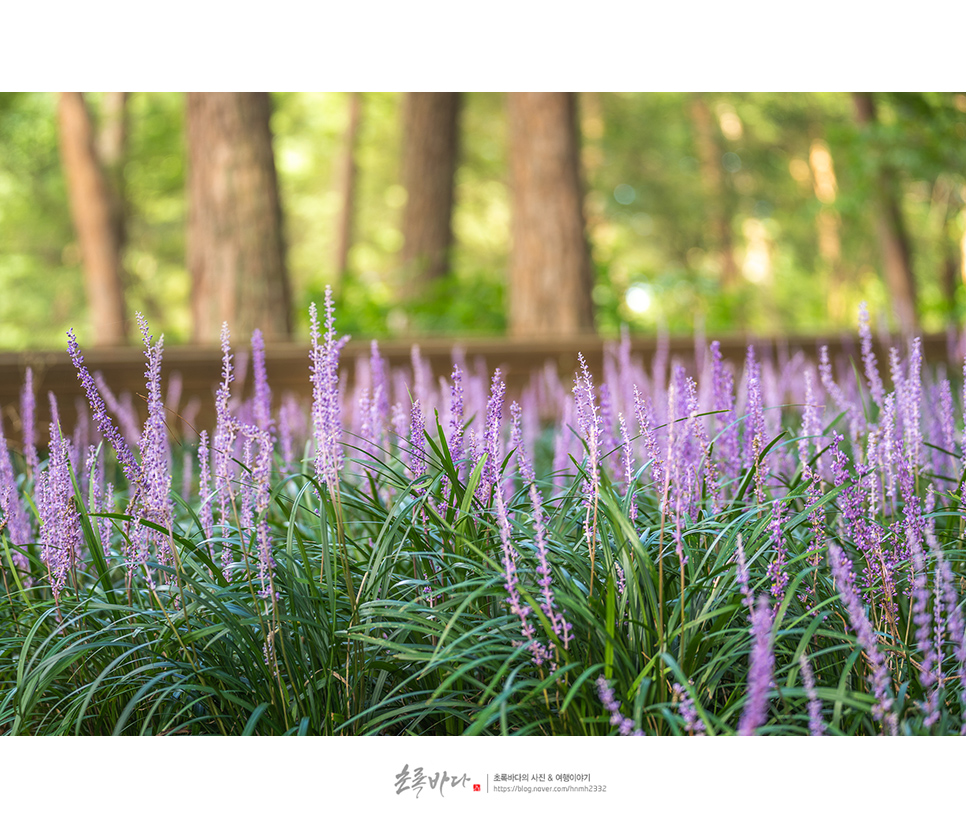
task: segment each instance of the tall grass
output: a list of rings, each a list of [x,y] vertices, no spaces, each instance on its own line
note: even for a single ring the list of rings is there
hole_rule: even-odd
[[[340,386],[333,310],[328,306],[324,335],[313,329],[314,403],[272,408],[260,338],[252,339],[256,392],[251,401],[232,397],[233,356],[225,333],[225,372],[211,444],[166,437],[159,428],[161,343],[145,335],[149,417],[137,439],[118,432],[120,400],[90,380],[76,343],[74,357],[91,405],[70,439],[54,424],[45,458],[26,447],[0,453],[0,549],[4,581],[0,607],[0,727],[5,734],[541,735],[960,734],[964,724],[962,407],[943,368],[923,368],[916,342],[890,356],[891,388],[879,377],[866,322],[860,322],[865,373],[793,357],[780,364],[749,355],[741,372],[723,363],[715,345],[687,368],[661,359],[646,373],[624,344],[610,348],[601,385],[583,368],[571,392],[544,373],[507,406],[501,377],[461,366],[436,386],[417,353],[411,371],[390,373],[377,351],[356,369],[356,388]]]

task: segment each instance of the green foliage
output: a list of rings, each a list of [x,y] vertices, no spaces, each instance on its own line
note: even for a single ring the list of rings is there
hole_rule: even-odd
[[[332,493],[303,472],[275,479],[268,516],[274,536],[272,594],[259,593],[249,531],[230,529],[225,538],[234,558],[229,579],[217,565],[222,540],[205,540],[193,507],[182,503],[171,534],[173,560],[129,574],[119,558],[128,526],[139,520],[116,513],[110,552],[104,553],[92,527],[99,519],[83,514],[90,559],[56,601],[47,586],[35,546],[27,545],[33,583],[13,567],[10,541],[2,536],[4,592],[0,602],[0,732],[8,734],[98,734],[607,735],[614,732],[597,694],[595,680],[606,675],[626,715],[648,734],[688,734],[675,683],[689,694],[708,735],[732,735],[746,704],[751,638],[736,560],[742,540],[753,593],[768,592],[775,502],[757,505],[738,490],[717,515],[702,513],[684,529],[679,555],[655,492],[640,492],[637,522],[628,518],[629,497],[603,473],[592,532],[597,559],[589,559],[582,473],[564,492],[548,498],[546,538],[557,604],[572,626],[566,647],[540,610],[531,506],[523,484],[508,502],[521,592],[538,622],[536,639],[549,646],[554,663],[535,666],[517,619],[507,607],[500,538],[489,498],[474,494],[481,466],[464,483],[443,439],[427,433],[431,454],[428,475],[412,483],[399,462],[359,458],[354,464],[369,475]],[[827,568],[818,562],[803,484],[792,483],[781,513],[791,581],[771,629],[775,667],[764,734],[807,734],[807,695],[798,660],[804,652],[813,664],[826,732],[835,735],[877,734],[866,664]],[[948,676],[941,722],[929,729],[917,704],[924,699],[909,603],[903,596],[895,624],[877,623],[886,636],[902,732],[956,734],[961,720],[960,682]],[[957,576],[966,564],[958,515],[937,509],[930,517]],[[822,498],[831,533],[840,489],[832,489]],[[852,553],[857,573],[864,566],[864,554]]]
[[[889,170],[911,237],[924,328],[937,329],[962,315],[966,301],[959,274],[966,215],[963,172],[966,159],[966,96],[949,93],[876,94],[880,122],[871,129],[859,129],[848,93],[709,93],[701,95],[710,115],[716,187],[701,156],[692,111],[695,93],[598,93],[579,97],[588,234],[597,269],[596,299],[600,332],[611,336],[625,323],[635,330],[686,332],[701,324],[710,332],[785,332],[827,330],[853,324],[858,299],[867,298],[874,321],[891,313],[881,272],[873,209],[878,172]],[[348,99],[346,93],[276,93],[272,121],[296,311],[330,285],[345,280],[349,331],[363,335],[393,334],[414,328],[426,332],[497,332],[502,329],[511,222],[504,96],[493,92],[464,94],[454,227],[453,274],[429,297],[390,318],[400,287],[401,212],[406,195],[398,180],[401,149],[399,93],[363,93],[353,245],[347,277],[334,274]],[[0,349],[50,346],[73,323],[83,338],[85,325],[69,318],[85,305],[79,253],[72,229],[57,146],[55,95],[8,92],[0,102],[0,294],[11,300],[0,313]],[[189,337],[189,280],[185,265],[185,166],[182,95],[173,93],[132,93],[129,100],[129,147],[124,172],[129,238],[125,259],[129,307],[145,312],[176,342]],[[838,187],[830,205],[817,199],[807,160],[815,141],[827,143]],[[837,218],[842,255],[834,268],[819,253],[817,222],[823,209]],[[722,287],[722,217],[739,272],[735,287]],[[740,273],[756,238],[768,255],[762,273]],[[651,293],[651,308],[638,313],[627,304],[627,290],[640,285]],[[843,284],[841,303],[828,306],[833,281]],[[100,110],[99,94],[87,94],[95,122]],[[478,314],[468,312],[466,299],[476,297]]]

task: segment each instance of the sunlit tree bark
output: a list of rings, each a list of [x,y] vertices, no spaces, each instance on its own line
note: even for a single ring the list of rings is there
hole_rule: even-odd
[[[903,218],[897,189],[895,172],[887,166],[879,164],[876,182],[877,213],[876,224],[886,282],[892,298],[894,311],[902,329],[907,332],[915,330],[918,325],[916,301],[916,285],[912,268],[911,247]],[[857,92],[852,94],[858,123],[867,130],[877,122],[877,111],[873,93]]]
[[[450,268],[450,250],[452,243],[452,215],[454,199],[454,182],[458,150],[458,120],[461,94],[454,92],[410,92],[405,95],[403,106],[403,152],[402,179],[407,195],[402,224],[403,237],[402,262],[406,297],[418,297],[428,289],[434,279],[446,274]]]
[[[738,277],[738,267],[734,252],[734,244],[731,226],[732,218],[729,208],[721,161],[723,152],[710,108],[702,95],[695,93],[690,102],[690,117],[699,160],[708,218],[710,222],[713,246],[717,252],[722,286],[727,289],[735,287]]]
[[[840,325],[846,325],[845,275],[842,268],[841,253],[840,217],[834,206],[837,196],[838,188],[833,159],[826,142],[816,136],[811,142],[809,152],[809,164],[815,196],[823,204],[816,217],[816,225],[819,254],[826,268],[829,280],[828,311],[831,320]]]
[[[113,223],[122,249],[127,244],[127,219],[126,192],[123,171],[127,156],[127,146],[128,128],[127,107],[129,92],[108,92],[102,94],[97,142],[97,151],[110,187]]]
[[[592,296],[593,273],[584,222],[575,99],[574,93],[532,93],[509,93],[508,98],[512,199],[512,249],[510,261],[508,323],[511,336],[566,336],[595,330]]]
[[[362,108],[361,93],[354,92],[349,94],[349,120],[345,136],[345,145],[339,186],[341,193],[341,210],[337,237],[336,258],[335,263],[337,275],[341,277],[347,273],[349,268],[349,254],[352,245],[354,222],[356,181],[358,169],[355,156],[361,122]]]
[[[86,291],[92,327],[92,343],[99,345],[119,345],[126,341],[126,311],[123,290],[121,255],[122,240],[118,225],[118,207],[97,152],[92,121],[82,92],[62,92],[58,99],[58,116],[61,157],[66,178],[72,219],[78,236],[82,255]]]
[[[235,337],[245,339],[258,327],[266,340],[287,338],[291,331],[290,291],[285,259],[281,211],[270,127],[271,100],[266,92],[236,93],[188,93],[186,116],[189,210],[187,244],[188,264],[192,279],[193,338],[199,342],[217,342],[222,322],[227,321]]]

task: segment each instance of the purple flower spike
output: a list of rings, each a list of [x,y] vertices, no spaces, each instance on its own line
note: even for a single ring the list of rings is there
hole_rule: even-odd
[[[704,736],[706,732],[705,725],[698,715],[694,701],[686,687],[679,683],[674,683],[672,687],[674,694],[674,700],[679,714],[685,723],[685,729],[689,735],[698,736]]]
[[[67,575],[78,565],[81,540],[80,517],[74,502],[74,491],[69,469],[70,441],[61,435],[59,427],[52,423],[50,427],[50,455],[47,468],[38,477],[37,502],[40,525],[41,558],[47,568],[54,597],[58,599],[67,579]]]
[[[15,545],[23,545],[33,541],[33,533],[18,490],[16,479],[3,430],[2,415],[0,415],[0,527],[10,538],[11,543]],[[29,560],[16,548],[12,553],[15,564],[22,570],[26,571],[29,567]]]
[[[789,580],[789,576],[785,568],[786,554],[783,525],[783,502],[776,500],[773,505],[773,516],[769,525],[774,551],[773,557],[766,570],[766,574],[771,581],[771,593],[776,601],[776,607],[781,604],[784,598],[785,589]]]
[[[924,727],[931,727],[939,718],[939,665],[940,659],[939,648],[933,639],[933,617],[928,610],[929,592],[927,585],[928,577],[924,556],[915,536],[907,528],[907,539],[911,553],[914,573],[912,615],[916,630],[916,638],[917,648],[922,657],[919,676],[923,690],[926,694],[926,700],[920,705],[925,713]],[[942,599],[941,595],[936,598],[935,612],[937,624],[941,623]]]
[[[885,391],[877,367],[877,360],[873,350],[872,341],[872,335],[869,325],[869,317],[866,302],[862,301],[859,308],[859,329],[861,341],[861,350],[866,377],[868,381],[871,395],[874,402],[881,408],[885,398]]]
[[[33,380],[33,371],[29,365],[26,369],[23,388],[21,394],[21,417],[23,448],[28,471],[31,476],[35,478],[39,465],[39,461],[36,446],[36,434],[35,417],[36,401]]]
[[[271,417],[271,404],[272,396],[267,377],[264,340],[260,329],[255,329],[252,334],[251,340],[253,373],[254,377],[254,399],[253,408],[256,426],[263,431],[274,433],[274,422]]]
[[[508,594],[507,600],[512,612],[520,619],[521,632],[532,655],[534,664],[540,666],[551,657],[545,646],[536,640],[536,631],[529,618],[532,612],[529,606],[523,603],[518,591],[517,570],[517,562],[518,554],[512,544],[508,517],[501,490],[497,489],[493,493],[503,552],[504,586]]]
[[[829,559],[835,584],[848,611],[849,620],[861,646],[865,653],[870,667],[870,680],[877,703],[873,710],[873,717],[888,727],[890,734],[896,735],[898,731],[896,715],[891,711],[893,700],[891,689],[891,682],[884,656],[878,646],[878,641],[854,585],[851,562],[834,542],[829,543]]]
[[[140,509],[145,519],[167,529],[171,527],[173,514],[170,495],[171,479],[164,406],[161,394],[161,361],[163,349],[163,335],[153,346],[146,321],[139,312],[137,318],[145,347],[148,418],[140,435],[141,471]],[[163,547],[165,539],[164,534],[150,528],[147,532],[147,539],[157,551],[161,562],[166,561]],[[147,554],[138,554],[138,561],[143,561]]]
[[[68,333],[68,353],[77,371],[78,378],[87,396],[94,421],[103,436],[113,448],[127,478],[130,483],[135,484],[140,481],[140,468],[131,450],[107,413],[105,404],[89,371],[86,366],[72,329]]]
[[[749,663],[748,684],[748,693],[737,734],[745,736],[754,735],[756,731],[767,720],[768,704],[768,693],[772,685],[772,678],[774,666],[774,657],[771,644],[771,632],[773,620],[772,608],[766,595],[760,595],[751,616],[751,630],[753,641]]]
[[[312,421],[316,446],[315,471],[320,480],[324,480],[332,492],[336,492],[343,461],[341,438],[342,433],[338,369],[340,352],[349,337],[336,338],[331,287],[327,286],[325,296],[326,327],[324,339],[320,344],[319,326],[315,304],[311,305],[310,312],[312,347],[311,352],[311,377],[313,389]]]
[[[412,402],[410,426],[410,468],[413,480],[417,480],[428,472],[425,433],[425,421],[419,398]]]
[[[625,496],[629,498],[629,518],[632,524],[636,521],[638,509],[634,496],[633,453],[624,416],[621,412],[618,416],[622,446],[623,472],[625,487]]]
[[[821,702],[817,696],[815,679],[811,665],[807,656],[803,653],[799,658],[799,663],[808,700],[809,724],[810,736],[823,736],[824,724],[821,713]]]
[[[636,728],[636,724],[632,719],[624,717],[620,710],[621,704],[616,698],[613,690],[605,677],[601,675],[596,682],[599,700],[610,714],[610,723],[618,728],[619,734],[625,736],[643,736],[643,731]]]
[[[502,462],[501,424],[504,406],[506,388],[501,369],[497,368],[493,375],[490,392],[486,410],[486,422],[483,440],[483,449],[487,455],[487,459],[484,465],[480,485],[484,501],[490,493],[491,489],[497,487],[500,475],[500,466]]]
[[[936,541],[929,542],[936,555],[937,591],[941,590],[943,605],[947,613],[945,621],[945,630],[953,649],[960,685],[960,699],[965,717],[966,715],[966,628],[960,607],[956,586],[957,582],[949,563],[945,558]],[[966,717],[961,725],[961,735],[966,735]]]

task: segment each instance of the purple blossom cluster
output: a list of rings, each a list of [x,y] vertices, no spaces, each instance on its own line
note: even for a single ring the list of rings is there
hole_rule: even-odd
[[[287,393],[273,406],[262,333],[252,333],[250,354],[233,355],[227,325],[222,328],[222,380],[215,394],[215,427],[198,432],[197,457],[183,456],[183,495],[196,494],[203,540],[229,580],[250,555],[265,599],[275,594],[270,497],[275,473],[291,473],[310,461],[319,482],[336,497],[343,482],[387,465],[428,487],[440,470],[426,439],[445,441],[461,482],[483,460],[473,510],[497,521],[506,601],[536,666],[552,666],[575,638],[553,584],[555,565],[548,543],[549,512],[579,481],[584,540],[577,544],[593,570],[601,542],[601,491],[615,484],[632,526],[640,532],[656,511],[667,534],[657,558],[675,558],[682,572],[693,554],[695,521],[739,508],[762,522],[738,537],[735,593],[747,608],[752,637],[747,694],[739,732],[752,735],[766,722],[775,666],[771,634],[792,579],[808,568],[797,599],[816,616],[830,576],[862,651],[876,705],[874,716],[890,734],[897,731],[892,680],[881,642],[908,609],[925,727],[937,725],[951,679],[966,693],[966,644],[955,579],[935,535],[944,498],[965,472],[960,394],[942,371],[925,365],[920,339],[889,350],[888,389],[880,372],[866,308],[858,314],[862,372],[835,367],[825,347],[816,363],[802,355],[778,359],[749,346],[738,379],[717,342],[699,346],[690,365],[671,357],[664,338],[649,369],[634,360],[626,333],[605,351],[602,379],[596,384],[584,355],[569,391],[553,368],[535,375],[509,405],[505,369],[491,370],[454,350],[451,375],[437,380],[417,347],[405,367],[390,367],[375,344],[357,361],[352,387],[338,367],[346,337],[337,337],[331,290],[326,289],[323,324],[311,306],[311,407]],[[45,461],[37,443],[34,379],[29,368],[20,397],[21,457],[0,437],[0,523],[15,565],[26,573],[29,548],[35,546],[58,598],[86,557],[77,517],[78,500],[94,514],[114,512],[115,486],[105,475],[105,456],[112,450],[127,481],[126,512],[134,519],[116,536],[110,518],[97,521],[103,551],[123,553],[129,569],[173,560],[172,451],[167,415],[178,408],[183,383],[174,375],[162,397],[161,368],[163,337],[152,342],[146,321],[138,316],[146,361],[143,423],[131,392],[113,393],[101,376],[88,370],[72,330],[67,349],[86,397],[69,438],[61,433],[59,412],[74,404],[50,400],[53,419]],[[824,731],[811,665],[800,655],[812,734]],[[441,500],[426,507],[456,515],[460,490],[445,472]],[[548,425],[553,428],[551,473],[545,481],[536,474]],[[689,730],[699,732],[686,688],[674,701]],[[634,580],[625,552],[614,564],[622,594]],[[366,482],[379,500],[392,501],[392,486],[376,479]],[[757,603],[751,585],[744,547],[765,573],[756,575]],[[535,622],[543,615],[554,635],[542,643]],[[246,368],[254,379],[251,399],[241,399]],[[345,462],[347,439],[359,444],[359,459]],[[772,443],[784,428],[798,435],[797,443]],[[520,530],[532,530],[532,546],[522,545]],[[613,716],[613,693],[600,697]],[[86,472],[76,491],[71,474]],[[809,521],[789,532],[794,517]]]
[[[625,736],[638,736],[643,735],[643,731],[637,728],[633,719],[624,716],[620,710],[621,704],[616,698],[614,690],[602,674],[596,681],[598,696],[601,702],[610,715],[610,724],[618,728],[619,734]]]
[[[751,612],[751,624],[752,646],[749,664],[747,697],[738,728],[738,735],[754,735],[756,730],[766,722],[768,707],[768,695],[773,683],[774,657],[771,642],[771,636],[773,621],[773,611],[767,596],[761,595]]]
[[[869,668],[869,676],[876,702],[873,714],[876,720],[882,722],[892,735],[897,734],[897,720],[892,708],[894,700],[891,690],[891,681],[885,658],[880,648],[878,639],[867,616],[863,605],[855,588],[851,561],[847,558],[838,545],[833,542],[829,544],[829,561],[835,584],[847,609],[849,620],[865,655]]]
[[[673,683],[672,689],[677,710],[684,723],[684,729],[689,735],[702,736],[706,735],[706,727],[700,717],[692,696],[687,688],[679,683]]]

